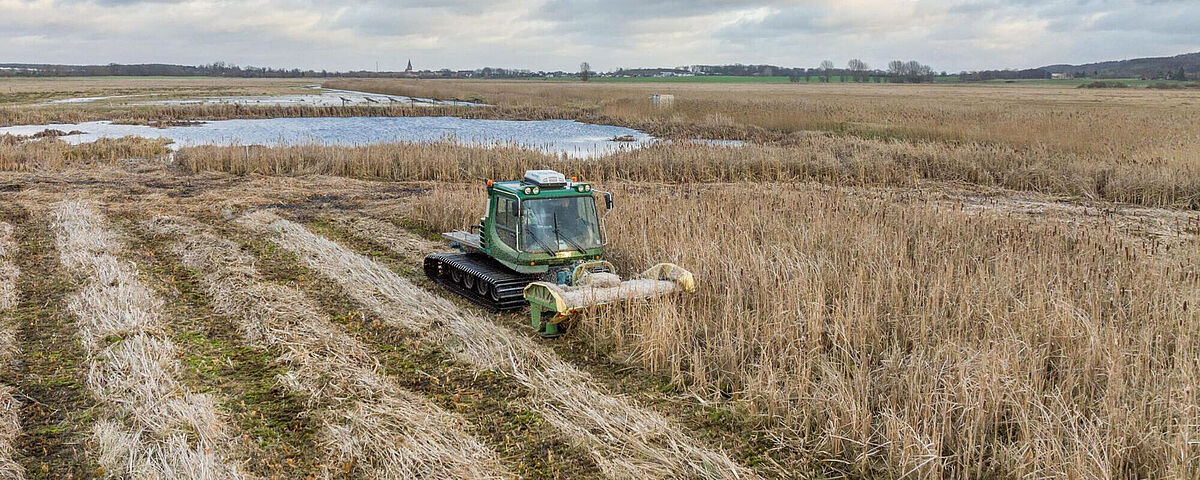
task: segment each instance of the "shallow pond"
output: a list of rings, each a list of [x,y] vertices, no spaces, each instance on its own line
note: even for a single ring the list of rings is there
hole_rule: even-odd
[[[589,124],[566,120],[518,121],[502,120],[466,119],[455,117],[317,117],[311,118],[237,119],[204,122],[200,125],[159,128],[141,125],[120,125],[105,121],[70,124],[26,125],[0,128],[0,134],[31,135],[49,129],[67,131],[78,130],[85,133],[60,137],[70,143],[86,143],[105,137],[140,136],[150,138],[166,138],[173,141],[172,148],[201,145],[296,145],[303,144],[358,145],[395,142],[429,142],[449,139],[465,144],[479,145],[498,144],[514,144],[575,157],[602,155],[620,149],[636,148],[656,140],[652,136],[636,130],[614,126]],[[633,141],[619,142],[611,139],[625,136]]]

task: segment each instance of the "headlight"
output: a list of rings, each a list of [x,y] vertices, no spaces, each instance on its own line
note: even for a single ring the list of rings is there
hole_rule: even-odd
[[[523,191],[524,191],[524,194],[528,195],[532,193],[532,188],[530,187],[525,187]]]
[[[532,188],[532,194],[536,195],[540,193],[540,187],[536,187],[536,186]]]
[[[585,191],[589,192],[592,191],[592,187],[590,185],[586,185],[585,187]]]

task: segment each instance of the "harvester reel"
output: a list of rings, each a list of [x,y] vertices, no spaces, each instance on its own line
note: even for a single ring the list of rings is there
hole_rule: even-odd
[[[570,286],[540,281],[531,283],[524,288],[524,297],[530,303],[531,315],[531,326],[543,337],[552,337],[560,335],[562,330],[559,324],[571,318],[589,307],[659,297],[678,292],[693,293],[697,287],[692,273],[674,264],[660,263],[648,269],[635,278],[624,281],[609,271],[596,271],[591,268],[602,267],[609,262],[597,261],[583,263],[575,269],[580,283]]]

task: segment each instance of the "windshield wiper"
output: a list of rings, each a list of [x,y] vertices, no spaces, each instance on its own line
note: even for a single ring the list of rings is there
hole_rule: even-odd
[[[533,237],[536,242],[543,248],[543,252],[548,253],[553,253],[557,251],[557,249],[549,244],[547,240],[540,235],[535,235],[533,230],[526,228],[525,230],[529,237]]]
[[[571,245],[581,253],[586,254],[586,250],[579,244],[574,240],[568,236],[561,236],[558,226],[557,219],[557,214],[556,211],[553,215],[553,229],[556,236],[556,241],[564,239]]]

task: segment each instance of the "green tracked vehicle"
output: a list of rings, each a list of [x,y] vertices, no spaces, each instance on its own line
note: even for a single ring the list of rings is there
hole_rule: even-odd
[[[530,170],[520,180],[488,182],[486,215],[468,229],[443,233],[457,252],[430,254],[423,263],[427,276],[448,289],[492,311],[509,311],[531,306],[532,326],[546,337],[561,334],[560,322],[589,306],[661,295],[676,291],[694,291],[695,283],[690,272],[670,264],[659,264],[632,280],[621,282],[610,263],[602,259],[607,241],[603,220],[613,208],[612,193],[595,191],[590,184],[576,181],[552,170]],[[604,199],[604,214],[600,215],[596,203],[597,193]]]

